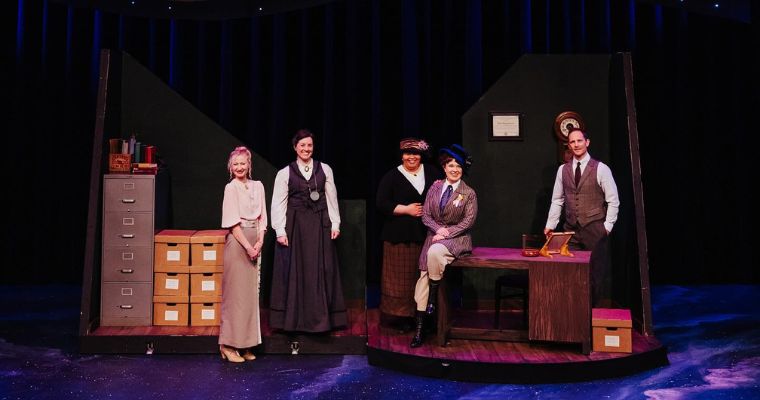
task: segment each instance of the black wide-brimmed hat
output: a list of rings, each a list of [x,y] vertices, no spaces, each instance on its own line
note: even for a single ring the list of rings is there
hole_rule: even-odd
[[[464,173],[467,173],[469,169],[472,164],[473,160],[469,153],[460,145],[456,144],[453,144],[448,147],[441,148],[439,151],[439,154],[452,157],[461,165]]]

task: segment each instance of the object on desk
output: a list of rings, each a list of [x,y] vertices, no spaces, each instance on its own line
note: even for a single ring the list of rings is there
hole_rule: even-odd
[[[525,257],[535,257],[539,256],[540,250],[543,246],[546,240],[546,236],[541,234],[522,234],[522,244],[521,255]]]
[[[568,248],[568,243],[575,232],[569,231],[571,232],[553,232],[548,235],[545,243],[540,250],[540,255],[547,257],[552,258],[552,254],[559,254],[563,256],[567,256],[572,257],[573,255]]]
[[[632,353],[632,347],[631,326],[632,328],[631,314],[629,309],[617,309],[595,308],[592,311],[593,351],[604,352],[617,352]]]

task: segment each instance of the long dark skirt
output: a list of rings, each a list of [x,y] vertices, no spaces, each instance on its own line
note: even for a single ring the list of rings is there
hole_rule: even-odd
[[[338,259],[334,242],[330,238],[331,225],[326,210],[316,213],[310,210],[288,208],[287,212],[286,231],[290,246],[275,245],[275,250],[270,307],[270,324],[272,328],[288,331],[315,332],[323,332],[347,325],[347,317],[338,265]]]
[[[418,263],[422,244],[416,243],[397,243],[383,242],[383,249],[382,280],[380,310],[385,314],[402,317],[410,317],[414,316],[416,305],[414,298],[415,285],[419,277]]]

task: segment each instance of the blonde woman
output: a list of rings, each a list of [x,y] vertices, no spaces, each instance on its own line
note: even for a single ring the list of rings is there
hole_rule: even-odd
[[[229,155],[228,165],[231,180],[225,187],[222,218],[222,227],[230,230],[226,240],[224,259],[223,290],[221,309],[221,323],[219,339],[221,357],[231,362],[242,362],[256,358],[251,349],[261,343],[259,308],[259,277],[260,259],[264,236],[268,222],[265,204],[265,192],[262,183],[251,179],[252,159],[251,153],[245,146],[235,148]]]

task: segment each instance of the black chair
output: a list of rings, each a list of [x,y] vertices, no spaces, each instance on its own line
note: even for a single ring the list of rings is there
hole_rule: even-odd
[[[527,330],[528,324],[528,276],[527,271],[512,272],[501,276],[496,279],[494,293],[495,310],[494,325],[494,329],[500,329],[500,319],[501,303],[503,299],[516,298],[522,299],[523,323]]]

